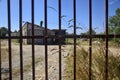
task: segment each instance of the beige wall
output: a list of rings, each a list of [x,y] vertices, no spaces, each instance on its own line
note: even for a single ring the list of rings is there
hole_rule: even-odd
[[[23,36],[32,36],[32,26],[29,22],[28,24],[25,24],[23,28]],[[40,27],[41,26],[34,25],[34,36],[43,36],[44,34],[44,28]],[[44,40],[42,39],[34,39],[35,44],[43,44],[44,42]],[[30,39],[24,39],[23,42],[25,44],[31,44],[32,42],[32,40]],[[49,36],[50,35],[55,35],[55,33],[53,31],[49,30],[47,30]],[[52,39],[48,39],[48,44],[52,42]]]
[[[43,31],[39,29],[35,29],[34,32],[34,36],[42,36],[43,35]],[[43,44],[43,39],[34,39],[34,43],[37,44]],[[29,36],[32,36],[32,30],[30,28],[28,31]],[[31,44],[32,42],[32,40],[30,39],[28,39],[28,43]]]
[[[27,24],[25,24],[23,28],[22,26],[22,34],[23,36],[27,36]],[[26,44],[27,44],[27,39],[23,39],[23,43]]]

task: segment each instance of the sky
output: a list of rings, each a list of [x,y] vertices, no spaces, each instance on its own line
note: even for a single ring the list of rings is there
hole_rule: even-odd
[[[105,0],[92,0],[92,28],[98,33],[103,32],[104,30],[104,24],[105,12],[104,8],[105,8],[104,4]],[[88,15],[89,8],[88,1],[90,0],[76,0],[77,5],[76,6],[77,10],[76,14],[77,20],[76,25],[77,23],[77,26],[81,27],[81,29],[77,29],[77,33],[79,34],[89,30],[89,13]],[[62,16],[65,16],[62,19],[62,29],[67,29],[67,31],[71,33],[73,32],[73,28],[68,28],[69,26],[69,20],[73,19],[73,0],[61,0],[62,2]],[[58,29],[58,0],[48,0],[48,6],[47,4],[48,14],[48,28],[51,29]],[[19,30],[19,0],[10,0],[11,2],[11,29],[12,31],[17,30]],[[44,21],[44,0],[34,0],[35,2],[35,19],[35,24],[39,25],[40,23],[40,21]],[[0,27],[6,27],[8,26],[7,17],[8,16],[7,11],[7,0],[0,0]],[[22,11],[23,17],[22,15],[23,20],[21,21],[23,21],[22,25],[24,25],[26,21],[27,22],[31,22],[31,0],[23,0],[22,4],[23,6]],[[109,17],[115,15],[115,10],[118,8],[120,8],[120,0],[109,0]],[[73,22],[70,22],[70,25],[73,25]]]

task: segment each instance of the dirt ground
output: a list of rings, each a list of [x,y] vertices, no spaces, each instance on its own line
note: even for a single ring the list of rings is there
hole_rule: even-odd
[[[59,76],[59,49],[57,45],[48,45],[48,72],[49,80],[58,80]],[[45,80],[45,46],[43,45],[35,45],[35,74],[36,80]],[[30,45],[23,45],[23,62],[24,80],[32,80],[32,66],[31,68],[32,60],[32,46]],[[13,43],[12,44],[12,72],[13,80],[20,80],[20,52],[19,48],[20,50],[19,44]],[[8,55],[9,57],[7,41],[2,41],[1,44],[2,45],[1,48],[2,49],[1,52],[2,55],[1,60],[2,61],[1,66],[2,68],[6,69],[10,68],[7,66],[9,66],[9,62],[8,62],[9,60]],[[62,75],[64,74],[65,64],[65,60],[66,56],[68,56],[70,52],[69,53],[71,46],[69,45],[67,45],[62,46]],[[4,80],[8,78],[9,78],[9,77],[8,73],[3,73],[2,75],[2,79]]]
[[[59,77],[59,46],[57,45],[48,45],[48,76],[49,80],[60,80],[58,79]],[[43,45],[35,45],[35,76],[36,80],[45,80],[45,46]],[[32,62],[32,46],[30,45],[23,45],[23,62],[24,80],[32,80],[32,66],[31,68]],[[20,48],[18,43],[16,43],[12,42],[12,71],[13,80],[20,80],[20,50],[19,50]],[[8,48],[8,42],[5,40],[1,42],[1,68],[8,69],[9,64],[9,60],[8,55],[9,57]],[[69,56],[71,52],[71,48],[74,46],[71,45],[63,45],[62,48],[62,74],[63,80],[64,80],[65,64],[66,66],[65,61],[66,57],[68,57]],[[109,49],[110,53],[114,54],[115,55],[119,55],[120,53],[120,49],[118,48],[110,47]],[[8,73],[2,73],[2,78],[3,80],[7,80],[9,77]],[[87,51],[89,47],[89,46],[84,45],[81,47],[84,47]],[[94,47],[93,48],[94,50]]]

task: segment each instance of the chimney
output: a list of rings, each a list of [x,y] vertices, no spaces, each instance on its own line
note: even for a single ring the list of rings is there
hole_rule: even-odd
[[[40,21],[40,26],[43,27],[43,21]]]

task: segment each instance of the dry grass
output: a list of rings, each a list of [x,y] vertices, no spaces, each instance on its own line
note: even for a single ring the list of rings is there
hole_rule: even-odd
[[[104,80],[105,76],[104,77],[105,73],[104,74],[105,70],[105,49],[103,45],[99,45],[97,46],[93,46],[95,47],[93,52],[92,55],[92,80]],[[89,52],[85,50],[82,46],[81,48],[78,44],[79,48],[77,48],[76,61],[76,74],[77,74],[76,76],[77,80],[89,80],[89,76],[88,78],[89,72],[88,73],[89,69]],[[109,64],[108,68],[109,72],[108,70],[109,79],[107,80],[120,80],[120,56],[114,56],[112,52],[109,51],[109,62],[108,66]],[[71,55],[67,58],[66,65],[66,76],[65,80],[74,80],[73,77],[74,70],[73,68],[74,64],[73,66],[73,60],[74,56],[73,54]],[[70,52],[73,53],[73,50]]]
[[[2,41],[1,44],[1,60],[3,64],[2,63],[2,67],[6,67],[9,60],[8,61],[9,57],[9,53],[8,44],[6,43],[7,41],[6,42]],[[12,53],[12,59],[13,61],[16,60],[20,60],[18,59],[19,57],[19,46],[18,46],[14,43],[12,43],[12,51],[11,49]],[[19,64],[15,64],[13,62],[12,66],[13,64],[12,69],[13,67],[12,71],[13,79],[20,76],[19,73],[20,75],[20,68]],[[32,65],[31,58],[30,60],[26,59],[25,61],[29,61],[29,63],[26,63],[22,62],[24,63],[23,70],[24,73],[29,72],[31,69]],[[36,57],[35,60],[35,65],[36,65],[42,61],[44,60],[40,57]],[[6,79],[10,77],[8,75],[10,74],[2,74],[3,78],[2,76],[2,79]],[[19,61],[17,62],[19,63]]]
[[[13,79],[14,80],[16,80],[20,75],[20,67],[16,66],[18,67],[14,67],[12,71]],[[32,67],[32,62],[33,61],[29,60],[30,62],[29,63],[24,65],[23,68],[23,73],[30,72]],[[41,58],[35,58],[35,65],[36,65],[42,61],[44,60]],[[9,74],[7,74],[3,77],[1,78],[4,80],[9,78]]]
[[[32,66],[32,62],[28,62],[30,63],[24,65],[23,68],[24,66],[23,71],[24,72],[29,71],[30,70]],[[15,76],[19,74],[20,73],[20,69],[17,67],[13,69],[13,75]],[[44,59],[40,58],[35,58],[35,65],[42,61]]]
[[[9,56],[9,50],[7,46],[5,45],[1,47],[1,58],[2,62],[7,61]],[[15,53],[13,52],[17,50],[13,49],[12,48],[13,55],[12,53],[12,56],[13,58]]]
[[[2,47],[1,50],[1,54],[2,58],[1,56],[2,61],[6,60],[7,57],[8,59],[8,48],[6,47]]]

